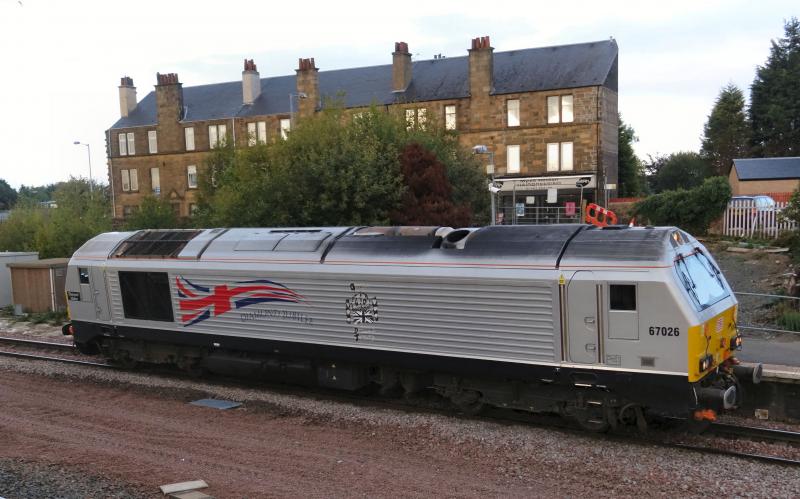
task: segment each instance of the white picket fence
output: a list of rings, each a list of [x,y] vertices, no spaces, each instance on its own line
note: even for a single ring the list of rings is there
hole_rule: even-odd
[[[731,200],[724,214],[723,221],[723,234],[727,236],[746,237],[776,238],[781,232],[796,229],[796,223],[782,221],[778,215],[788,204],[787,202],[777,202],[774,208],[757,208],[753,200]]]

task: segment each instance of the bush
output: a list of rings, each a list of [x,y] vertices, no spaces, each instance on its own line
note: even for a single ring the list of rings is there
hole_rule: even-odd
[[[778,319],[778,324],[783,327],[789,330],[794,331],[800,331],[800,312],[794,311],[787,311],[782,314]]]
[[[721,216],[726,208],[731,196],[731,191],[728,181],[725,177],[713,177],[705,180],[699,187],[688,190],[682,189],[662,192],[637,203],[634,209],[635,216],[656,225],[671,225],[679,227],[693,234],[700,235],[705,234],[712,222]]]

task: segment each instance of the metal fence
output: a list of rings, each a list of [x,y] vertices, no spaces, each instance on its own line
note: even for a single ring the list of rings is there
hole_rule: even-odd
[[[517,207],[505,205],[498,208],[498,223],[505,225],[524,225],[545,224],[578,223],[580,218],[578,206],[574,209],[570,210],[564,207],[539,207],[527,205]]]
[[[744,237],[776,238],[781,232],[796,229],[796,223],[782,220],[778,213],[789,204],[785,202],[778,202],[772,207],[757,206],[754,200],[731,200],[723,216],[723,234],[727,236]]]
[[[800,313],[800,297],[765,293],[745,292],[734,292],[739,302],[738,309],[739,321],[737,328],[746,331],[763,334],[773,334],[788,333],[798,335],[800,331],[789,329],[790,325],[785,323],[781,324],[783,314],[794,312]]]

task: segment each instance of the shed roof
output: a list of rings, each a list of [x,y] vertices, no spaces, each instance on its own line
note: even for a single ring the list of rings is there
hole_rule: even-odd
[[[611,40],[500,52],[494,54],[494,94],[503,94],[604,85],[616,90],[616,68],[618,49],[616,42]],[[183,101],[186,109],[185,122],[289,113],[289,94],[296,92],[296,75],[261,78],[261,94],[252,105],[243,105],[241,80],[183,88]],[[392,64],[325,71],[318,72],[321,97],[339,97],[342,92],[345,107],[364,107],[372,104],[385,105],[397,102],[398,95],[392,92]],[[411,85],[401,97],[405,101],[427,101],[469,97],[469,74],[468,55],[450,58],[413,61]],[[155,93],[151,91],[140,101],[132,112],[112,125],[111,129],[153,125],[157,122]]]
[[[6,267],[13,268],[47,268],[66,267],[69,261],[69,258],[52,258],[48,259],[8,263]]]
[[[800,179],[800,157],[777,157],[775,158],[767,158],[733,159],[733,165],[737,176],[741,181],[754,180],[770,180],[793,179]]]

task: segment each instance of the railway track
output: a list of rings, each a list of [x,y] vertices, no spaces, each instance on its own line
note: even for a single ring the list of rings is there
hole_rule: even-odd
[[[783,457],[751,453],[709,446],[672,442],[663,439],[644,437],[637,433],[625,434],[596,434],[597,439],[608,439],[626,443],[650,444],[702,453],[722,455],[786,466],[800,467],[800,461]],[[765,442],[774,442],[800,444],[800,432],[714,422],[707,430],[709,434],[729,436]],[[455,417],[470,419],[487,419],[510,424],[529,424],[546,427],[575,434],[594,435],[569,424],[560,417],[556,423],[552,417],[530,414],[509,413],[501,409],[492,409],[487,417],[482,417],[460,414]],[[322,396],[358,404],[365,404],[396,409],[422,411],[454,416],[453,411],[421,405],[411,405],[366,397],[359,397],[337,393],[320,392],[312,389],[309,394],[311,397]],[[92,362],[83,360],[4,350],[0,349],[0,355],[22,359],[39,360],[93,367],[120,368],[114,364]],[[4,345],[75,352],[73,345],[24,339],[0,337],[0,348]],[[288,393],[287,387],[267,386],[280,392]],[[180,376],[180,373],[158,373],[158,375]],[[232,382],[228,377],[216,380],[226,383]],[[296,394],[296,390],[290,392]]]
[[[10,351],[1,349],[7,346],[16,347],[22,347],[27,350],[36,349],[52,350],[71,353],[76,352],[75,346],[69,344],[7,337],[0,337],[0,356],[10,357],[33,360],[42,360],[77,365],[100,367],[117,367],[107,363],[102,363],[45,355],[34,353],[26,353],[18,351]]]

